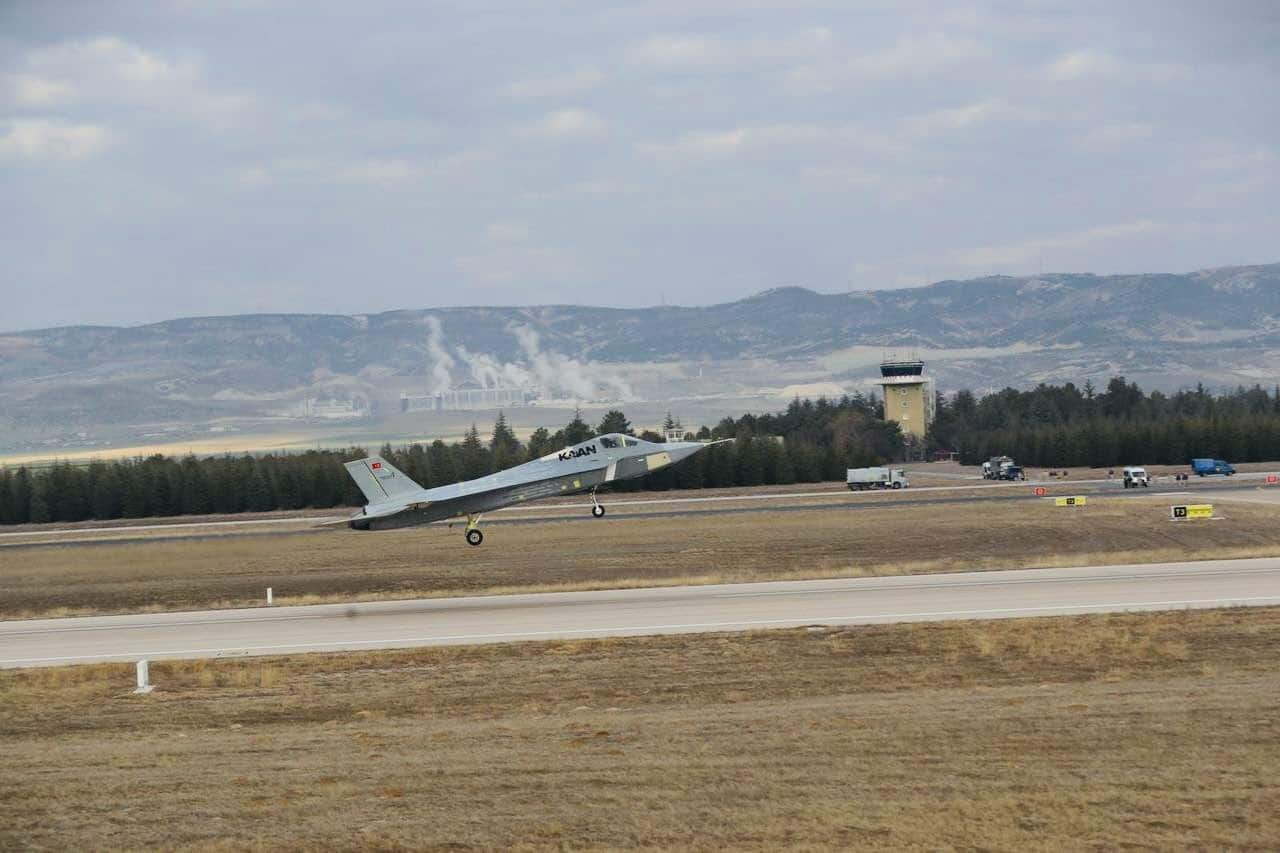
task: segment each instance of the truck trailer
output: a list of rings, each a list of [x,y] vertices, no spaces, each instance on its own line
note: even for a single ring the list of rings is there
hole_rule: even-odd
[[[852,491],[872,489],[898,489],[908,487],[909,483],[904,470],[881,467],[847,469],[847,486]]]

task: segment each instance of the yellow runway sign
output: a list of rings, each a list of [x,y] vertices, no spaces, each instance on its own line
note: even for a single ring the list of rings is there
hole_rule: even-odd
[[[1170,506],[1170,517],[1173,519],[1196,519],[1213,518],[1213,505],[1192,505]]]
[[[1055,497],[1055,506],[1060,507],[1083,506],[1088,502],[1085,496],[1070,496],[1068,497]]]

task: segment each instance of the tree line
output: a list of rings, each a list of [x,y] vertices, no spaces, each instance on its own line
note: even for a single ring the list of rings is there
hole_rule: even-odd
[[[976,464],[994,455],[1010,455],[1025,465],[1110,467],[1125,464],[1183,464],[1198,456],[1244,461],[1280,460],[1280,385],[1271,392],[1259,386],[1215,395],[1201,387],[1172,394],[1149,392],[1117,376],[1100,393],[1089,384],[1040,385],[1030,390],[1005,389],[979,398],[968,390],[937,398],[937,416],[925,441],[928,451],[955,450],[964,464]],[[365,500],[341,466],[366,454],[361,447],[288,454],[228,455],[205,458],[163,456],[0,470],[0,524],[361,506]],[[641,430],[637,437],[660,443],[670,431],[691,440],[733,439],[643,478],[610,485],[616,491],[712,488],[843,480],[846,468],[876,465],[903,458],[904,444],[898,425],[884,421],[882,405],[875,398],[855,393],[838,399],[794,400],[783,411],[760,415],[747,414],[688,431],[669,415],[661,433]],[[521,442],[501,412],[486,436],[474,424],[459,441],[381,447],[379,454],[428,489],[504,470],[605,433],[637,434],[623,411],[612,410],[592,427],[579,414],[556,432],[541,427]]]
[[[0,524],[252,512],[363,505],[364,498],[341,466],[366,454],[361,447],[311,451],[296,454],[226,455],[207,458],[156,456],[75,465],[64,462],[37,469],[22,467],[0,470]],[[903,440],[896,426],[883,422],[875,402],[859,394],[835,400],[793,401],[784,413],[723,419],[715,426],[686,431],[669,415],[662,433],[639,431],[639,438],[661,443],[669,432],[679,432],[686,440],[734,438],[667,469],[609,487],[618,491],[682,489],[843,480],[846,464],[871,465],[901,453]],[[486,438],[474,424],[459,442],[417,443],[402,447],[382,446],[380,454],[425,488],[440,486],[504,470],[605,433],[637,434],[622,410],[612,410],[593,428],[577,412],[569,423],[554,432],[539,427],[522,443],[501,412]]]
[[[1089,382],[1080,388],[1069,382],[1060,386],[1042,384],[1031,390],[1006,389],[979,399],[967,390],[937,400],[937,415],[926,442],[930,451],[955,450],[963,464],[976,464],[995,455],[1010,455],[1023,465],[1109,467],[1131,464],[1187,464],[1192,457],[1211,457],[1237,462],[1280,460],[1280,385],[1269,391],[1259,385],[1214,395],[1201,386],[1167,395],[1157,390],[1146,394],[1137,384],[1116,376],[1100,393]]]

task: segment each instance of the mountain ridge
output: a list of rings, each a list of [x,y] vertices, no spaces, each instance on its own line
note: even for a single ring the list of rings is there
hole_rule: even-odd
[[[69,326],[0,334],[0,428],[38,430],[85,423],[160,423],[228,416],[282,416],[310,397],[373,400],[387,406],[401,387],[426,392],[472,376],[481,384],[533,382],[555,397],[592,397],[591,386],[613,397],[715,393],[729,382],[742,390],[824,380],[866,382],[869,349],[924,351],[943,387],[1025,385],[1039,381],[1100,379],[1121,372],[1155,386],[1207,382],[1233,384],[1280,376],[1280,264],[1205,269],[1184,274],[991,276],[894,290],[823,293],[795,285],[771,288],[736,301],[706,306],[614,307],[559,305],[401,309],[365,314],[268,313],[180,318],[135,326]],[[662,379],[636,391],[638,365],[667,365]],[[698,384],[705,367],[718,378]]]

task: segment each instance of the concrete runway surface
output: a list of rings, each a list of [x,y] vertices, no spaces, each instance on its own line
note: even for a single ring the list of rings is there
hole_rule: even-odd
[[[999,618],[1210,607],[1280,605],[1280,558],[1254,559],[703,586],[414,600],[383,602],[0,622],[0,668],[33,667],[101,661],[178,658],[206,658],[575,638],[730,631],[784,627]]]

